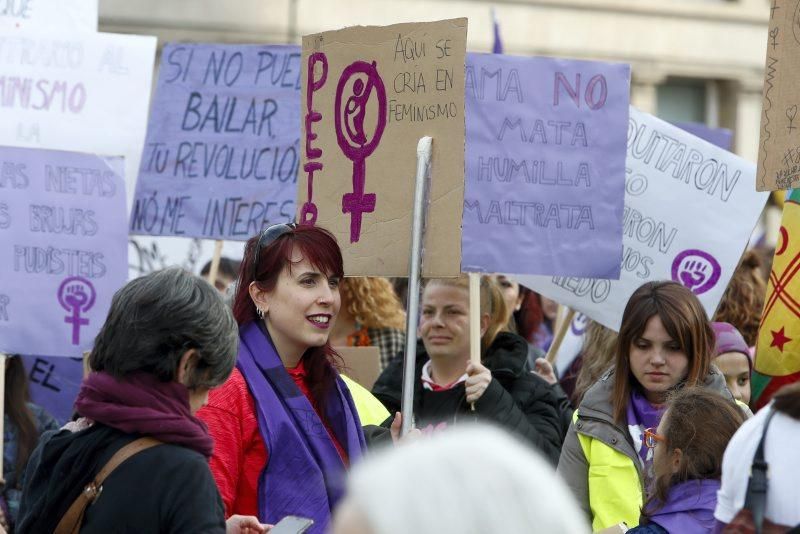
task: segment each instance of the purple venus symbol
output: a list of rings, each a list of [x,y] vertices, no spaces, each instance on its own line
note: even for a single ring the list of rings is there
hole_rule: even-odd
[[[675,258],[672,265],[672,279],[682,284],[691,290],[696,296],[708,291],[716,285],[721,275],[721,267],[718,261],[710,254],[704,251],[696,249],[688,249],[678,254]]]
[[[89,324],[89,319],[80,316],[87,311],[94,305],[96,297],[96,293],[94,288],[90,281],[82,277],[74,276],[63,280],[59,287],[57,297],[61,306],[71,314],[65,317],[64,322],[72,324],[72,345],[80,345],[80,327]]]
[[[384,84],[377,71],[376,62],[369,63],[357,60],[344,69],[338,82],[335,98],[335,128],[338,145],[346,157],[353,162],[353,172],[352,177],[353,191],[342,196],[342,213],[351,213],[350,243],[359,242],[361,231],[362,214],[374,212],[376,204],[376,197],[374,193],[365,194],[366,160],[378,146],[387,122],[387,98]],[[377,120],[372,139],[368,141],[364,126],[367,107],[374,89],[377,100]],[[351,78],[355,78],[351,88],[352,94],[343,105],[344,90],[349,84]]]

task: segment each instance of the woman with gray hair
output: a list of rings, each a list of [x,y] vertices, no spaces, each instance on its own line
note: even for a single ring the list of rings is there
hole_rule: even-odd
[[[97,337],[88,361],[93,372],[84,380],[74,408],[82,418],[67,429],[44,435],[29,462],[20,511],[19,532],[113,532],[121,528],[133,532],[223,532],[226,528],[221,500],[208,466],[213,444],[205,425],[193,415],[207,400],[209,390],[225,381],[234,367],[237,349],[237,324],[216,290],[206,282],[182,270],[172,269],[153,273],[131,281],[114,295],[108,317]],[[232,532],[265,532],[255,518],[232,518],[227,525]]]
[[[450,428],[431,437],[423,437],[373,456],[354,468],[349,478],[347,496],[335,514],[332,534],[440,534],[446,532],[465,534],[503,533],[518,534],[536,532],[580,534],[590,532],[583,516],[565,484],[557,477],[551,465],[539,453],[493,426],[464,425]]]

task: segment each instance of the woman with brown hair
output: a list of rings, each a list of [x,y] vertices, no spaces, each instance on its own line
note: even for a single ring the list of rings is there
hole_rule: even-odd
[[[11,355],[5,359],[5,390],[3,448],[3,478],[5,482],[2,497],[0,524],[8,530],[16,523],[22,488],[21,479],[29,458],[34,449],[41,433],[59,428],[57,421],[41,407],[30,402],[27,374],[21,356]]]
[[[691,291],[676,282],[649,282],[637,289],[630,298],[624,311],[615,351],[615,365],[586,392],[567,435],[558,468],[592,522],[596,531],[625,521],[630,527],[638,524],[640,510],[646,499],[646,490],[652,480],[652,451],[644,445],[644,429],[658,427],[664,410],[664,404],[669,393],[686,386],[700,386],[719,392],[732,401],[723,376],[710,365],[714,347],[714,334],[701,304]]]
[[[642,512],[642,524],[628,532],[639,534],[693,533],[710,532],[715,528],[714,514],[720,482],[723,455],[730,440],[744,421],[744,414],[734,403],[718,394],[701,388],[685,388],[670,398],[667,409],[657,428],[646,429],[644,445],[653,450],[655,476],[652,495],[648,500]]]

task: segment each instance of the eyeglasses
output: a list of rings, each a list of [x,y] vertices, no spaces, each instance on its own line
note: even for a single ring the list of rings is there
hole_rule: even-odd
[[[651,448],[655,448],[658,442],[664,442],[666,438],[656,433],[656,428],[649,428],[644,430],[644,443],[646,447]]]
[[[261,250],[271,244],[283,235],[288,233],[296,229],[298,225],[293,222],[291,223],[283,223],[272,225],[264,229],[260,235],[254,251],[253,268],[253,275],[252,279],[256,280],[260,254]]]

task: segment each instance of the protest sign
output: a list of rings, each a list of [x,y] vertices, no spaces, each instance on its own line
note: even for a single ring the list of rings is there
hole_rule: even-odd
[[[237,240],[246,240],[271,224],[290,221],[294,217],[297,181],[300,110],[300,48],[295,46],[228,45],[215,44],[168,44],[164,49],[131,216],[131,234],[162,235]]]
[[[724,128],[713,128],[701,123],[689,122],[674,122],[673,124],[678,127],[689,133],[721,148],[725,150],[730,151],[732,147],[733,133],[731,130]]]
[[[343,346],[334,348],[344,363],[345,374],[359,384],[370,391],[381,372],[380,365],[380,349],[377,347],[356,347]]]
[[[754,191],[755,168],[752,164],[655,117],[631,108],[628,129],[628,154],[626,162],[626,190],[623,223],[623,245],[622,272],[619,281],[559,276],[515,276],[519,283],[580,312],[614,330],[618,330],[624,308],[631,294],[645,282],[655,280],[675,280],[689,287],[700,300],[709,316],[713,315],[769,195]]]
[[[800,87],[798,73],[800,69],[800,9],[786,2],[773,2],[770,17],[767,44],[765,82],[763,92],[756,187],[760,191],[796,188],[800,186],[800,118],[797,113],[800,102]]]
[[[84,32],[96,32],[98,21],[98,0],[0,0],[0,28],[6,35],[14,31],[42,31],[63,33]]]
[[[20,33],[0,38],[0,103],[3,119],[0,123],[0,145],[77,151],[110,156],[125,156],[125,171],[129,196],[132,190],[144,141],[156,43],[155,37],[98,33],[72,34],[55,37],[48,33]]]
[[[630,86],[630,67],[624,64],[469,53],[466,70],[466,108],[467,112],[466,185],[463,214],[462,271],[619,278],[622,249],[622,219],[625,181],[625,152]]]
[[[558,349],[554,363],[558,376],[563,377],[566,371],[575,359],[581,352],[589,319],[583,313],[576,313],[572,319],[562,342]]]
[[[456,276],[460,271],[461,246],[459,235],[463,198],[464,162],[464,74],[467,22],[466,18],[426,23],[401,24],[384,27],[355,27],[303,37],[302,112],[302,167],[298,189],[299,218],[303,223],[319,225],[333,232],[341,246],[348,275],[408,276],[417,145],[421,136],[433,137],[430,191],[423,267],[425,276]]]
[[[0,352],[77,357],[89,347],[105,319],[113,294],[127,280],[127,238],[125,210],[125,192],[121,158],[101,158],[93,155],[46,150],[0,147],[0,270],[3,274],[0,284]]]
[[[83,358],[45,357],[41,356],[23,355],[22,359],[28,376],[31,401],[45,409],[51,415],[62,425],[71,420],[75,402],[83,377]]]

